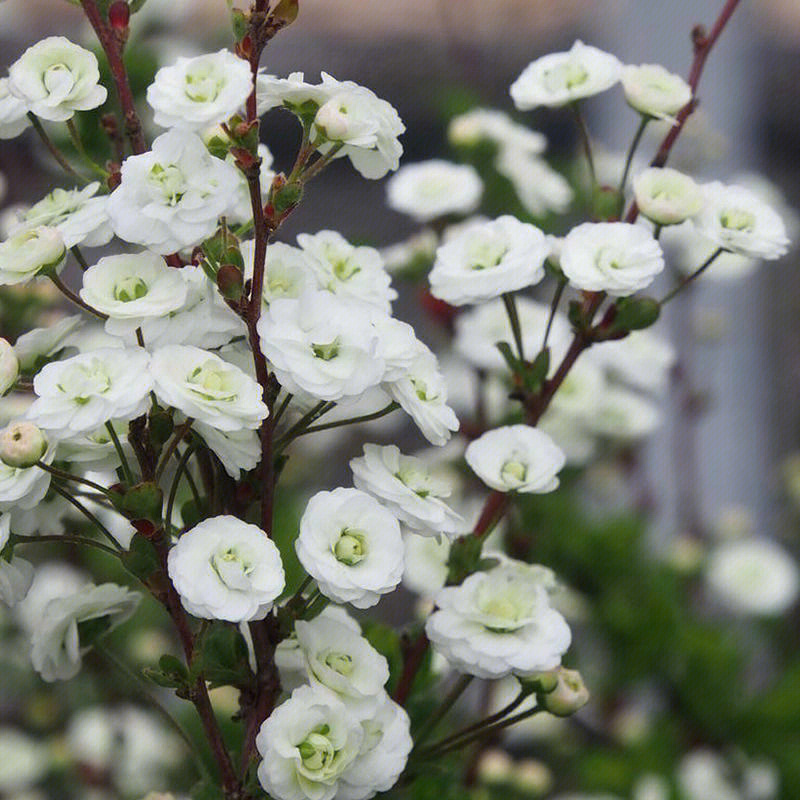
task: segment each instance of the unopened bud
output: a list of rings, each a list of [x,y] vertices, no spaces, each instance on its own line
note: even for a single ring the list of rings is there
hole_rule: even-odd
[[[522,690],[526,695],[535,694],[545,694],[554,690],[557,686],[559,677],[558,670],[551,670],[532,674],[518,678]]]
[[[0,460],[8,466],[16,468],[28,468],[33,466],[40,460],[47,450],[47,441],[41,430],[31,422],[16,422],[6,427],[0,434]]]
[[[515,766],[513,778],[514,786],[526,794],[537,796],[542,795],[549,791],[553,782],[553,777],[549,768],[543,762],[532,759],[525,759]]]
[[[498,749],[491,749],[484,752],[478,764],[478,775],[481,781],[488,784],[492,784],[505,783],[510,781],[514,765],[512,760],[505,751]]]
[[[558,681],[554,691],[538,696],[537,700],[543,709],[554,715],[563,717],[572,715],[585,705],[589,699],[589,692],[583,681],[582,677],[578,671],[560,667],[557,671]]]
[[[271,16],[273,20],[282,24],[287,25],[295,21],[299,13],[299,0],[280,0],[272,11]]]
[[[351,123],[346,110],[343,108],[342,101],[338,98],[334,97],[319,108],[315,120],[317,128],[325,135],[327,139],[334,141],[342,141],[348,134],[351,127]]]
[[[217,273],[217,285],[222,296],[227,299],[237,301],[241,299],[243,292],[243,274],[239,267],[232,264],[222,264]]]
[[[0,395],[4,395],[15,383],[19,375],[19,361],[13,348],[6,339],[0,338]]]
[[[130,8],[126,0],[116,0],[109,6],[108,13],[108,21],[120,45],[124,45],[127,40],[129,34]]]

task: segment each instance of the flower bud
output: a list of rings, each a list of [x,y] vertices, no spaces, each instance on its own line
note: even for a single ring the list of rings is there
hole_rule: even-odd
[[[350,130],[351,124],[346,111],[343,107],[341,99],[334,97],[319,108],[315,119],[315,123],[317,127],[329,140],[338,141],[345,139]]]
[[[34,228],[24,228],[0,244],[0,285],[11,285],[26,282],[42,272],[46,272],[59,266],[66,256],[66,249],[61,233],[55,228],[42,226]]]
[[[548,670],[550,671],[536,673],[518,678],[522,689],[527,695],[532,694],[545,694],[551,692],[557,687],[558,681],[558,670]]]
[[[121,34],[127,35],[130,18],[130,8],[126,0],[116,0],[109,6],[108,13],[108,19],[112,28],[118,35]]]
[[[635,66],[631,65],[623,68],[621,80],[626,100],[629,105],[644,116],[665,120],[672,120],[679,111],[692,100],[692,88],[679,76],[670,72],[660,65],[647,65]]]
[[[220,292],[224,298],[234,301],[239,301],[243,295],[243,275],[241,270],[233,264],[222,264],[217,273],[217,285]]]
[[[702,197],[700,188],[690,177],[676,170],[668,168],[648,168],[636,177],[633,184],[636,202],[642,214],[658,225],[668,225],[679,224],[698,213],[702,206]]]
[[[0,338],[0,395],[4,395],[13,386],[17,379],[19,374],[19,361],[13,348],[6,339]]]
[[[0,459],[8,466],[16,468],[26,468],[34,466],[42,457],[47,449],[47,442],[41,430],[31,422],[16,422],[6,427],[0,434]]]
[[[585,705],[589,699],[589,692],[585,685],[581,676],[578,671],[560,667],[557,671],[558,681],[554,691],[536,697],[543,709],[556,716],[564,717],[572,715]]]

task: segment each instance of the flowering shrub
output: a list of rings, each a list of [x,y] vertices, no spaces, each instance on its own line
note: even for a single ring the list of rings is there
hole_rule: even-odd
[[[13,610],[14,631],[30,643],[30,663],[45,683],[70,680],[97,657],[132,680],[147,678],[111,717],[85,708],[73,717],[65,737],[77,760],[126,798],[154,789],[190,790],[196,800],[365,800],[378,793],[459,796],[480,777],[486,786],[535,795],[547,790],[535,765],[516,766],[487,746],[535,718],[555,724],[586,706],[594,681],[565,666],[592,641],[566,583],[610,607],[637,602],[593,578],[611,564],[621,587],[639,591],[644,614],[676,588],[655,565],[648,581],[631,583],[629,554],[640,546],[639,532],[611,537],[574,511],[574,477],[604,447],[628,448],[654,430],[674,351],[650,329],[663,308],[728,253],[759,261],[785,255],[790,243],[781,215],[751,187],[697,181],[664,165],[695,103],[703,66],[737,3],[728,1],[710,34],[696,37],[695,63],[688,82],[657,65],[625,66],[614,56],[582,43],[530,63],[509,90],[517,110],[571,107],[584,137],[589,187],[577,187],[545,161],[546,138],[499,111],[475,108],[450,122],[450,141],[476,164],[436,160],[401,166],[403,123],[390,103],[351,81],[268,75],[260,66],[264,48],[298,16],[298,0],[259,1],[233,13],[234,48],[181,59],[157,71],[144,96],[158,134],[149,145],[122,57],[137,2],[80,0],[112,78],[106,90],[96,55],[60,36],[30,46],[0,83],[0,138],[20,136],[30,124],[72,180],[14,218],[0,247],[0,286],[54,287],[81,312],[0,342],[0,386],[8,425],[0,433],[0,600]],[[329,230],[298,235],[294,245],[274,238],[329,163],[344,158],[366,180],[386,177],[388,204],[430,228],[383,253]],[[780,546],[755,540],[721,545],[708,560],[708,586],[722,604],[742,614],[778,615],[795,602],[798,570]],[[578,103],[620,84],[641,124],[619,175],[606,182],[595,161]],[[742,796],[718,755],[698,750],[686,757],[677,780],[686,797],[773,797],[760,791],[773,773],[748,763]],[[428,286],[423,302],[454,336],[441,358],[391,311],[397,283],[423,275]],[[643,629],[634,606],[613,633],[609,672],[661,657],[670,635],[703,637],[670,619],[645,651],[633,641]],[[0,734],[0,792],[13,792],[43,778],[35,743],[10,729]],[[661,297],[647,295],[669,262],[660,235],[678,227],[705,242],[701,259]],[[303,134],[293,165],[279,172],[260,136],[270,108],[293,113]],[[338,453],[334,436],[350,425],[360,440],[351,463],[352,484],[309,493],[298,487]],[[74,119],[103,105],[110,93],[122,111],[103,114],[103,158],[86,149]],[[414,619],[389,627],[374,608],[402,585],[422,597]],[[408,419],[432,447],[413,456],[382,439],[381,419]],[[480,209],[487,171],[507,182],[515,213],[464,219]],[[131,620],[161,614],[172,633],[149,638],[146,657],[133,657]],[[631,169],[644,129],[666,122],[665,137],[649,169]],[[463,727],[444,728],[445,717],[480,684],[483,695]],[[131,699],[156,705],[189,747],[143,718]],[[638,782],[637,799],[669,797],[666,778],[650,775]],[[38,546],[52,547],[52,560],[32,566],[23,556]],[[62,125],[75,144],[70,156],[57,147]],[[188,781],[177,766],[193,761],[198,774]],[[550,290],[547,304],[530,296],[533,286]]]

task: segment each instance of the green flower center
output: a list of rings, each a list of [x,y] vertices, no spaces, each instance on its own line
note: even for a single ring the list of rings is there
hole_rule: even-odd
[[[520,461],[512,458],[504,463],[501,468],[500,477],[505,483],[512,484],[519,484],[525,481],[527,473],[527,465]]]
[[[236,400],[238,396],[236,383],[233,371],[210,360],[195,368],[188,376],[186,381],[194,393],[206,400],[230,402]]]
[[[173,164],[168,165],[154,164],[151,168],[147,178],[149,182],[164,198],[171,205],[177,205],[184,196],[186,188],[186,180],[179,167]]]
[[[197,66],[185,75],[185,95],[194,102],[203,103],[212,102],[216,100],[224,84],[224,80],[221,75],[215,74],[210,65],[203,64]]]
[[[312,350],[315,357],[325,361],[329,361],[336,357],[339,353],[340,347],[340,341],[338,337],[331,342],[326,344],[312,344]]]
[[[128,276],[120,281],[114,286],[113,295],[114,299],[125,303],[140,299],[147,295],[148,287],[144,280],[136,276]]]
[[[78,405],[85,405],[93,396],[105,394],[111,387],[111,380],[104,364],[98,359],[94,359],[87,364],[76,364],[66,370],[62,376],[61,381],[58,385],[59,390],[70,397]]]
[[[366,540],[364,534],[358,531],[345,528],[342,531],[339,538],[333,548],[334,555],[338,561],[348,566],[354,566],[361,562],[367,555]]]
[[[322,725],[310,733],[298,747],[303,765],[309,772],[319,772],[329,767],[337,754],[327,734],[331,731],[327,725]]]
[[[354,666],[353,660],[351,656],[345,653],[331,652],[326,655],[324,659],[325,665],[341,675],[348,676],[352,673]]]
[[[554,92],[566,90],[570,90],[583,84],[588,80],[589,74],[582,64],[572,61],[568,61],[551,69],[545,71],[543,78],[545,86],[549,91]]]
[[[756,221],[755,217],[752,213],[745,210],[735,208],[723,210],[720,216],[720,221],[724,229],[741,232],[747,232],[753,230]]]
[[[468,253],[470,268],[477,271],[499,266],[508,250],[507,246],[501,241],[495,240],[476,240],[471,243]]]

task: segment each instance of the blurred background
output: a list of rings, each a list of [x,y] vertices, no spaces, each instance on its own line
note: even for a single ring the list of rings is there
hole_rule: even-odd
[[[550,734],[544,725],[509,744],[517,766],[514,786],[525,796],[549,796],[550,787],[601,792],[643,800],[764,800],[800,797],[800,661],[796,655],[799,615],[755,627],[719,619],[720,610],[712,605],[708,626],[680,619],[697,599],[697,585],[688,581],[710,542],[734,536],[767,536],[796,551],[800,484],[800,280],[796,250],[785,259],[745,269],[735,278],[703,281],[682,302],[673,304],[655,329],[676,348],[669,391],[660,401],[662,422],[642,446],[616,454],[613,466],[583,477],[582,495],[600,499],[587,519],[562,506],[530,509],[529,523],[561,532],[588,526],[586,547],[546,544],[536,557],[562,573],[601,609],[586,629],[602,630],[608,641],[584,644],[582,669],[595,679],[601,700],[576,737],[542,745]],[[406,125],[404,163],[454,155],[446,137],[450,118],[477,105],[513,112],[507,88],[529,62],[548,51],[567,49],[577,37],[611,52],[627,63],[657,63],[686,76],[692,58],[690,32],[695,24],[712,24],[722,0],[300,0],[300,20],[266,49],[264,68],[281,76],[300,69],[314,82],[320,70],[366,85],[395,106]],[[752,0],[742,3],[707,65],[700,91],[700,109],[689,122],[671,164],[705,181],[758,173],[775,184],[790,222],[800,201],[800,4],[795,0]],[[279,237],[292,242],[297,232],[335,228],[353,241],[385,247],[406,239],[418,226],[385,204],[385,182],[365,181],[344,163],[335,163],[314,185]],[[134,20],[132,72],[144,87],[155,69],[178,56],[229,45],[230,37],[223,0],[149,0]],[[77,8],[54,0],[3,0],[0,4],[0,75],[32,41],[60,33],[85,44],[91,40]],[[30,133],[0,146],[4,209],[37,201],[54,181],[39,144]],[[596,149],[611,161],[628,147],[637,125],[618,89],[587,102],[585,111]],[[573,121],[567,112],[542,110],[516,118],[548,136],[548,158],[555,164],[569,164],[579,147]],[[291,165],[299,136],[293,117],[273,111],[265,118],[265,137],[279,170]],[[433,346],[442,335],[424,309],[417,286],[402,286],[396,314],[414,324]],[[354,447],[338,441],[321,483],[341,482]],[[677,768],[700,776],[698,794],[652,781],[647,776],[671,774]],[[487,784],[508,788],[510,766],[491,750],[484,765]],[[652,126],[639,154],[648,161],[665,129]],[[639,549],[659,553],[672,572],[644,566]],[[572,771],[567,779],[544,780],[545,764]],[[747,697],[746,709],[727,715],[729,700]],[[432,785],[429,796],[443,796],[443,788]],[[685,657],[671,663],[673,647]],[[620,524],[616,514],[634,509]]]

